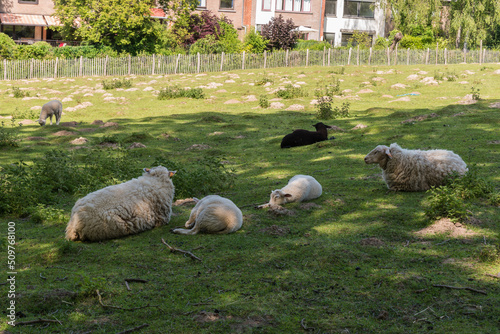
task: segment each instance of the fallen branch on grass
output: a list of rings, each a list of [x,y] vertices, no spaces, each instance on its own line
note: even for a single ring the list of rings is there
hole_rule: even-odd
[[[58,323],[62,325],[62,323],[61,322],[57,320],[46,319],[38,318],[40,319],[28,321],[18,322],[15,323],[16,326],[21,325],[29,325],[39,323]]]
[[[303,329],[307,331],[312,331],[316,329],[313,327],[307,327],[305,324],[305,318],[303,318],[300,323]]]
[[[192,259],[197,260],[201,262],[202,260],[190,252],[188,251],[186,251],[173,247],[166,243],[164,239],[162,237],[162,243],[163,243],[169,248],[171,252],[175,252],[182,253],[182,254],[190,256]]]
[[[435,284],[434,287],[438,287],[452,289],[463,290],[467,290],[478,293],[482,294],[487,295],[487,292],[468,287],[456,287],[444,285],[439,285]]]
[[[150,307],[155,307],[161,309],[159,306],[155,305],[149,305],[149,304],[144,306],[132,308],[125,308],[117,306],[109,305],[104,304],[102,301],[102,297],[99,291],[100,290],[96,290],[99,300],[99,302],[104,308],[108,308],[119,309],[127,311],[132,311],[140,309],[142,309]]]
[[[484,274],[487,276],[495,278],[500,279],[500,276],[498,275],[488,274]]]
[[[127,278],[125,279],[124,279],[126,287],[128,291],[131,291],[130,287],[128,283],[130,282],[134,282],[147,283],[148,281],[143,279]]]
[[[149,324],[144,324],[139,326],[120,332],[116,334],[125,334],[130,333],[137,330],[144,328],[149,326]]]

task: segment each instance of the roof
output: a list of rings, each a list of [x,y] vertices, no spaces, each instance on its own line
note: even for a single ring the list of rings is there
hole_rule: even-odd
[[[22,14],[4,13],[0,13],[0,20],[2,24],[7,25],[12,25],[35,26],[47,26],[47,24],[43,16],[43,15]]]
[[[166,18],[166,14],[162,8],[150,8],[151,17],[153,18],[157,18],[164,19]]]

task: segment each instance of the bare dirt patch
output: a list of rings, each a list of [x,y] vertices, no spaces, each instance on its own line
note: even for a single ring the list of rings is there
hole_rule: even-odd
[[[202,150],[208,149],[212,148],[208,145],[204,144],[193,144],[193,145],[186,149],[187,150]]]
[[[143,144],[138,142],[135,142],[131,144],[128,148],[129,149],[144,148],[146,148],[146,145]]]
[[[31,136],[30,137],[26,137],[25,139],[31,141],[38,141],[47,139],[45,137]]]
[[[276,216],[293,216],[297,213],[295,211],[287,209],[283,207],[279,206],[271,206],[268,212]]]
[[[159,139],[169,140],[180,141],[180,139],[176,137],[174,137],[171,135],[167,133],[162,133],[159,137],[161,138]]]
[[[52,135],[57,136],[70,136],[77,135],[77,133],[72,131],[62,130],[57,132],[52,134]]]
[[[79,124],[75,121],[70,121],[72,122],[63,122],[59,124],[60,126],[65,127],[74,127],[78,125]]]
[[[354,127],[350,130],[353,130],[362,129],[367,127],[368,126],[361,123],[359,124],[358,124]]]
[[[419,122],[425,120],[429,118],[434,118],[439,116],[435,113],[432,113],[428,115],[422,115],[416,116],[406,120],[402,121],[401,124],[403,124],[415,122]]]
[[[304,210],[310,210],[316,208],[321,208],[321,206],[317,204],[313,203],[304,203],[300,205],[299,204],[299,209]]]
[[[379,247],[385,245],[385,243],[381,240],[375,237],[370,237],[368,238],[367,238],[360,240],[360,244],[364,246],[372,246]]]
[[[88,139],[83,137],[78,137],[80,138],[77,138],[70,142],[70,144],[75,145],[80,145],[84,144],[88,142]]]
[[[472,236],[477,235],[477,233],[466,229],[463,224],[459,223],[454,223],[448,218],[443,218],[438,220],[431,225],[421,230],[414,232],[415,235],[422,237],[444,234],[450,237],[468,237]]]
[[[290,233],[290,228],[285,226],[272,225],[272,226],[265,228],[260,230],[260,232],[276,236],[284,236]]]

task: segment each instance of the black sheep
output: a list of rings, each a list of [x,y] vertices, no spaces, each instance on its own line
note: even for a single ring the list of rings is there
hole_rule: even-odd
[[[281,144],[281,148],[288,148],[298,146],[310,145],[320,141],[324,141],[328,139],[327,129],[332,127],[320,122],[312,126],[316,128],[316,132],[300,129],[296,130],[291,133],[286,135],[282,140]],[[334,137],[331,138],[334,139]]]

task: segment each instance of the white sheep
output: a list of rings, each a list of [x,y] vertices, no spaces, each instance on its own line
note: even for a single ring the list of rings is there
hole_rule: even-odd
[[[62,104],[59,100],[53,100],[44,104],[42,107],[41,113],[39,118],[38,121],[41,126],[45,125],[47,117],[49,117],[50,121],[50,125],[52,125],[52,116],[55,116],[56,121],[56,125],[59,125],[63,109]]]
[[[189,218],[185,225],[187,229],[179,228],[172,229],[171,232],[179,234],[192,235],[199,233],[226,234],[234,232],[241,228],[243,220],[242,212],[231,200],[217,195],[210,195],[201,199],[192,210]]]
[[[271,206],[276,206],[292,202],[300,202],[317,198],[322,195],[322,187],[316,179],[308,175],[296,175],[291,178],[286,186],[281,189],[277,189],[271,192],[269,203],[257,207],[259,208],[263,208]]]
[[[149,169],[145,168],[142,176],[120,184],[109,186],[89,194],[77,201],[72,210],[71,217],[66,229],[66,238],[73,241],[96,241],[121,237],[145,231],[168,223],[172,212],[171,208],[175,189],[171,179],[176,172],[161,166]]]
[[[382,170],[382,175],[387,185],[388,189],[398,191],[425,191],[434,186],[438,186],[443,184],[447,176],[455,172],[461,175],[465,174],[468,170],[464,161],[456,154],[447,150],[429,150],[427,151],[402,149],[397,143],[393,143],[388,147],[384,145],[380,145],[367,154],[364,160],[366,164],[378,163]]]

